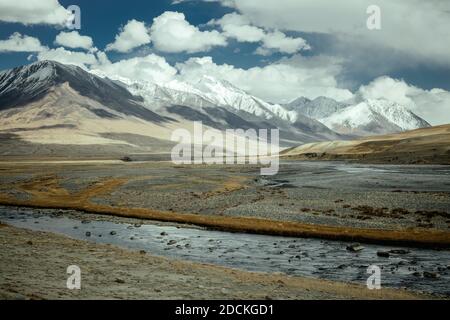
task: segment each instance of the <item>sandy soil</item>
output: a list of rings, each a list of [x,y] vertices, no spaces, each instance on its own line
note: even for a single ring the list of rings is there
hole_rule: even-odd
[[[151,256],[145,253],[124,250],[110,245],[100,245],[68,238],[60,235],[26,230],[0,225],[0,298],[5,299],[426,299],[432,297],[403,290],[384,289],[372,291],[357,285],[271,274],[251,273],[214,266],[169,260],[165,258]],[[78,265],[81,269],[81,290],[70,290],[66,288],[67,275],[66,268],[70,265]]]

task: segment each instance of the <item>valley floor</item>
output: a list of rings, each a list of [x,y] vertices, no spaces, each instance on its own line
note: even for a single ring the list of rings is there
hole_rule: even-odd
[[[364,165],[328,162],[292,162],[281,162],[279,173],[275,176],[259,176],[260,168],[253,166],[176,166],[167,162],[97,163],[50,163],[0,162],[0,204],[49,208],[72,209],[96,213],[182,223],[189,223],[223,230],[291,236],[314,237],[352,241],[390,243],[433,247],[437,246],[450,247],[450,182],[450,168],[446,166],[412,166]]]
[[[400,290],[387,289],[372,290],[356,285],[281,275],[245,272],[216,266],[171,260],[152,256],[142,252],[125,250],[109,245],[101,245],[72,239],[56,234],[19,229],[0,224],[0,299],[427,299],[431,296]],[[81,265],[81,290],[70,290],[65,286],[68,276],[66,268],[71,265]]]
[[[260,168],[256,166],[177,166],[167,162],[33,162],[18,161],[14,162],[0,162],[0,204],[43,208],[74,209],[87,216],[88,212],[124,217],[190,224],[222,230],[300,237],[306,237],[430,247],[450,248],[450,182],[450,168],[446,166],[411,166],[363,165],[344,163],[283,161],[276,176],[259,176]],[[426,298],[415,293],[398,290],[371,291],[359,285],[282,275],[254,273],[190,262],[171,260],[107,245],[89,243],[54,234],[19,229],[2,225],[0,229],[0,298],[61,299],[67,298],[170,299],[281,299]],[[67,290],[65,286],[67,265],[83,264],[83,288],[80,292]]]

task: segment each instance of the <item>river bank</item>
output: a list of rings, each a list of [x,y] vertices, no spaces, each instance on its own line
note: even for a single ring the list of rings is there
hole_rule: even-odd
[[[64,210],[0,207],[0,221],[8,225],[35,231],[48,232],[67,236],[73,239],[86,241],[98,244],[114,245],[128,250],[143,251],[151,255],[182,261],[215,265],[252,272],[272,273],[276,272],[295,277],[313,278],[365,286],[368,277],[367,268],[374,265],[380,268],[382,284],[384,288],[402,288],[450,297],[450,251],[425,249],[362,243],[357,251],[348,249],[356,246],[351,242],[322,240],[313,238],[301,238],[226,232],[213,230],[192,225],[169,223],[106,215],[88,214],[72,210]]]
[[[401,290],[386,289],[378,290],[370,290],[361,286],[328,281],[262,273],[245,272],[211,265],[177,261],[153,256],[136,251],[125,250],[111,245],[96,244],[68,238],[57,234],[33,231],[0,225],[0,241],[2,248],[0,254],[0,298],[7,299],[426,299],[432,296]],[[67,290],[66,285],[67,277],[66,268],[77,263],[82,271],[81,290]]]

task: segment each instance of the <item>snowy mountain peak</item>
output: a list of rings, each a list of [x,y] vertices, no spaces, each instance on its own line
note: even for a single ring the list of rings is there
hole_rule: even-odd
[[[315,119],[319,119],[327,117],[336,112],[348,106],[348,105],[334,100],[330,98],[326,97],[318,97],[314,100],[310,100],[304,97],[301,97],[288,104],[288,108],[291,110],[296,111],[305,116]]]
[[[38,97],[47,91],[55,82],[58,68],[62,68],[64,66],[54,61],[41,61],[28,65],[15,68],[10,70],[4,71],[0,73],[0,93],[1,97],[0,102],[1,108],[5,108],[26,102]]]
[[[371,99],[365,102],[370,109],[371,110],[387,118],[390,122],[394,123],[404,130],[411,130],[430,126],[430,124],[415,114],[406,107],[395,102],[390,101],[382,99],[377,100]]]
[[[319,120],[330,128],[342,133],[351,133],[363,135],[372,134],[381,134],[405,131],[420,128],[428,127],[431,125],[405,107],[395,102],[389,101],[382,99],[377,100],[371,99],[345,108]]]
[[[230,82],[205,75],[193,82],[182,81],[175,79],[165,83],[160,83],[156,84],[148,81],[135,81],[113,75],[108,75],[109,78],[122,82],[134,95],[138,95],[144,98],[146,105],[150,108],[155,110],[164,107],[175,105],[187,106],[196,109],[201,109],[205,107],[221,107],[240,112],[244,112],[259,117],[269,120],[277,117],[282,119],[291,123],[295,122],[297,116],[297,112],[291,112],[279,105],[268,103],[234,86]],[[105,78],[107,75],[95,69],[92,73]]]
[[[305,104],[311,102],[311,100],[307,98],[302,96],[302,97],[297,98],[292,101],[286,105],[290,106],[300,106]]]

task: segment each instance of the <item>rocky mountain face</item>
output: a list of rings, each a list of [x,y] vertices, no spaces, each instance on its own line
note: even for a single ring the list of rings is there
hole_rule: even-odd
[[[101,78],[87,72],[79,67],[70,65],[65,65],[52,61],[43,61],[29,65],[20,67],[4,72],[0,73],[0,110],[5,110],[25,106],[46,96],[53,89],[66,83],[81,96],[88,98],[97,102],[108,108],[124,115],[135,116],[150,121],[155,121],[159,122],[164,120],[163,118],[142,106],[142,98],[137,96],[133,96],[128,90],[108,79]]]

